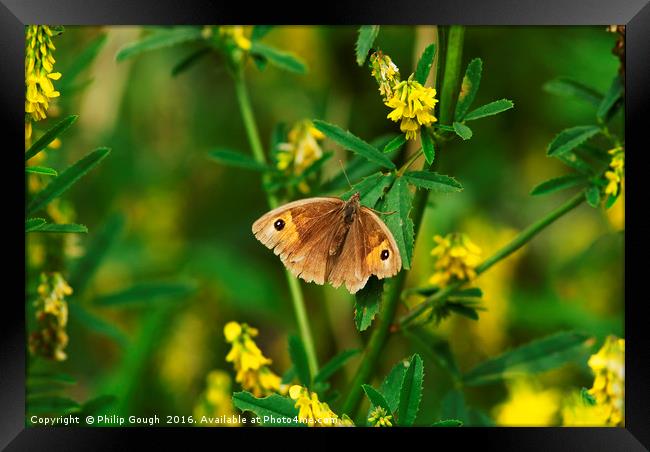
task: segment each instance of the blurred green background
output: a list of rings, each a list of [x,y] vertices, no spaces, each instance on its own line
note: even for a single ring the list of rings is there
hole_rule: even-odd
[[[64,241],[64,261],[54,260],[66,278],[98,237],[110,238],[106,254],[84,289],[71,284],[68,360],[57,364],[33,358],[32,368],[66,372],[79,382],[64,391],[76,401],[107,393],[118,397],[114,412],[126,415],[190,415],[211,369],[233,370],[224,359],[228,349],[223,337],[223,325],[233,319],[259,328],[258,346],[273,360],[272,369],[280,375],[288,369],[287,335],[297,332],[282,266],[277,257],[254,239],[250,224],[268,210],[258,174],[219,165],[207,158],[208,150],[224,147],[250,154],[231,79],[222,62],[208,57],[176,77],[170,69],[193,50],[190,44],[159,50],[117,63],[115,52],[141,35],[143,27],[68,27],[56,40],[56,68],[65,80],[66,70],[95,37],[105,33],[108,40],[84,77],[93,81],[81,90],[61,94],[48,119],[34,126],[42,131],[67,114],[80,114],[79,121],[63,136],[60,149],[47,151],[47,165],[62,169],[100,145],[113,149],[109,157],[66,195],[57,207],[90,229],[88,234],[53,238],[39,233],[28,238],[30,272],[28,292],[36,290],[38,271],[52,262],[53,241]],[[593,106],[546,93],[541,86],[557,76],[570,76],[604,93],[618,70],[618,60],[611,52],[615,38],[602,27],[467,27],[462,69],[475,56],[483,59],[483,77],[475,106],[505,97],[514,101],[515,109],[474,124],[472,142],[455,141],[438,154],[438,172],[456,177],[466,189],[460,193],[432,196],[416,245],[414,265],[408,285],[424,284],[432,272],[433,235],[465,231],[487,257],[519,231],[567,199],[567,191],[540,198],[528,195],[531,188],[541,181],[568,173],[565,165],[546,156],[546,146],[562,128],[593,123]],[[607,334],[623,335],[623,198],[609,212],[583,205],[551,226],[524,248],[479,278],[486,309],[478,322],[454,315],[434,329],[449,340],[463,370],[516,345],[565,329],[579,329],[602,339]],[[368,69],[355,64],[356,27],[275,27],[264,41],[299,55],[310,67],[307,75],[294,75],[269,66],[262,73],[249,64],[247,74],[254,111],[265,147],[277,122],[291,123],[306,118],[321,118],[347,129],[366,140],[397,132]],[[369,334],[356,332],[353,322],[353,299],[345,290],[302,283],[320,362],[345,349],[362,347]],[[429,27],[384,26],[375,45],[389,55],[405,75],[412,71],[420,51],[415,49],[417,33],[430,33]],[[451,385],[447,378],[425,358],[425,386],[421,417],[440,416],[440,401]],[[593,377],[585,366],[569,366],[539,376],[540,387],[589,387]],[[508,396],[505,384],[495,384],[466,392],[467,401],[489,413]],[[397,360],[414,353],[413,345],[399,336],[389,342],[377,376],[383,376]],[[134,286],[144,293],[141,301],[121,305],[101,302]],[[335,380],[341,388],[349,380],[360,358],[353,358]],[[157,297],[146,291],[158,283],[178,289]],[[328,161],[323,178],[339,172],[338,157]],[[620,134],[622,120],[613,126]],[[330,141],[323,148],[335,149]]]

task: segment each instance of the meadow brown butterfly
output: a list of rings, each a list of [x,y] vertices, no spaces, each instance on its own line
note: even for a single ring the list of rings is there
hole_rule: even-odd
[[[279,256],[285,266],[296,276],[306,281],[321,285],[328,281],[336,288],[343,284],[352,295],[365,286],[370,276],[374,275],[380,279],[393,276],[401,269],[402,263],[398,247],[388,227],[371,209],[361,205],[359,193],[355,193],[347,202],[335,197],[314,197],[288,203],[265,214],[253,224],[252,231],[257,239]]]

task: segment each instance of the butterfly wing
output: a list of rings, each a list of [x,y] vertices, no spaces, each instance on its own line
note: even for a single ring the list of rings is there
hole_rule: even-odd
[[[327,279],[335,288],[344,283],[350,293],[355,293],[365,286],[370,276],[374,275],[380,279],[393,276],[399,272],[402,263],[399,250],[391,232],[382,220],[368,208],[362,206],[359,210],[358,215],[351,227],[344,244],[341,253],[337,258]]]
[[[322,197],[315,197],[292,202],[277,208],[264,215],[253,224],[252,230],[256,238],[280,257],[285,266],[296,276],[301,278],[308,282],[313,282],[324,285],[328,264],[330,244],[336,235],[341,224],[341,213],[345,203],[338,198]],[[276,228],[277,221],[282,221],[281,229]]]

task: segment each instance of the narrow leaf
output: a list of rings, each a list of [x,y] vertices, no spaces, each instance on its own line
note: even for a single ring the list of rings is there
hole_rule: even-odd
[[[602,101],[603,95],[596,90],[582,83],[566,77],[559,77],[544,84],[543,89],[547,92],[561,96],[572,97],[583,100],[597,107]]]
[[[467,112],[471,106],[479,89],[482,73],[482,60],[479,58],[474,58],[468,65],[463,78],[461,85],[455,112],[455,121],[463,121]]]
[[[398,413],[399,426],[412,426],[416,418],[419,408],[422,392],[422,388],[424,373],[422,360],[419,355],[415,354],[410,360],[408,369],[406,370],[400,391],[400,399]]]
[[[387,402],[390,408],[389,413],[395,413],[398,409],[402,382],[406,373],[409,363],[407,360],[401,360],[393,367],[380,386],[380,390]]]
[[[355,325],[359,331],[364,331],[370,326],[374,318],[379,311],[383,289],[383,281],[372,275],[365,286],[355,294],[355,308],[354,313]]]
[[[145,303],[171,298],[176,299],[188,296],[196,290],[195,286],[187,283],[169,282],[151,282],[149,283],[139,283],[128,288],[111,294],[100,296],[94,299],[94,303],[99,306],[121,306]]]
[[[255,25],[252,32],[251,37],[251,41],[256,41],[262,38],[268,34],[274,27],[273,25]]]
[[[304,387],[311,387],[311,375],[308,363],[307,355],[302,341],[299,337],[292,335],[288,339],[289,354],[295,370],[295,373]]]
[[[25,161],[27,161],[36,155],[46,147],[66,130],[78,119],[78,115],[69,115],[51,128],[36,141],[32,144],[25,154]]]
[[[99,148],[90,153],[67,169],[49,183],[44,189],[37,193],[27,207],[27,216],[43,208],[53,200],[61,195],[83,176],[100,163],[111,151],[107,148]]]
[[[532,189],[530,193],[532,196],[551,193],[576,186],[586,182],[585,176],[572,174],[574,175],[566,175],[550,179],[539,184]]]
[[[376,38],[378,35],[380,27],[377,25],[364,25],[359,28],[358,36],[355,48],[356,56],[356,61],[359,66],[362,66],[365,62],[369,51],[372,47]]]
[[[46,220],[42,218],[32,218],[34,219],[30,219],[26,220],[25,225],[25,232],[31,232],[35,230],[39,227],[45,224],[46,224]]]
[[[243,412],[248,411],[252,412],[263,420],[267,417],[280,423],[268,422],[269,425],[292,426],[298,426],[302,424],[294,420],[298,415],[298,411],[293,400],[276,394],[263,398],[256,398],[250,392],[243,391],[241,392],[235,392],[232,397],[234,406]]]
[[[378,202],[384,195],[386,190],[393,182],[395,178],[394,174],[391,173],[387,174],[378,173],[365,178],[360,182],[354,185],[352,189],[342,195],[341,198],[345,200],[349,199],[353,194],[358,192],[360,195],[360,203],[365,206],[370,208],[374,208]]]
[[[590,186],[586,191],[586,199],[589,205],[595,208],[599,207],[601,199],[600,192],[600,188],[596,186]]]
[[[63,72],[64,76],[61,81],[58,87],[60,92],[67,92],[68,88],[70,88],[81,73],[90,66],[107,42],[107,33],[102,33],[90,42],[84,49]]]
[[[578,126],[567,129],[564,130],[557,135],[549,145],[547,149],[547,155],[554,156],[568,152],[579,146],[598,133],[601,129],[597,126],[591,125],[585,126]]]
[[[113,339],[124,349],[126,349],[130,341],[124,331],[123,331],[112,322],[110,322],[88,311],[80,303],[70,303],[69,308],[70,318],[75,320],[78,324],[84,328],[109,337]]]
[[[44,224],[33,229],[29,232],[59,233],[86,233],[89,231],[85,225],[77,224]]]
[[[329,361],[324,365],[322,367],[314,379],[314,383],[325,382],[340,369],[342,368],[349,359],[358,354],[361,350],[356,349],[352,350],[346,350],[338,354]]]
[[[408,181],[410,183],[418,187],[431,190],[440,193],[445,193],[462,191],[463,187],[457,180],[452,177],[428,171],[411,171],[405,173],[404,176]]]
[[[441,417],[449,419],[456,419],[464,422],[467,422],[468,413],[463,392],[459,389],[451,389],[444,396],[441,403]]]
[[[144,52],[155,50],[172,46],[183,43],[202,39],[202,29],[198,27],[177,26],[172,28],[160,30],[154,32],[137,41],[128,44],[122,47],[116,54],[116,61],[120,62]]]
[[[618,102],[623,98],[624,86],[621,76],[615,77],[610,87],[598,107],[597,114],[598,120],[604,121],[609,120],[615,113],[622,103]]]
[[[456,134],[464,140],[467,140],[471,138],[473,134],[472,130],[467,126],[459,122],[454,122],[453,125],[454,130]]]
[[[242,153],[226,150],[213,150],[208,153],[209,157],[214,160],[225,165],[246,169],[258,171],[268,171],[272,168],[264,164],[257,161],[252,157]]]
[[[383,152],[386,154],[390,153],[400,148],[405,144],[407,140],[405,135],[403,134],[399,134],[401,135],[398,135],[387,143],[383,149]]]
[[[43,174],[41,175],[57,176],[58,174],[56,170],[51,168],[39,166],[26,166],[25,169],[26,173]]]
[[[435,53],[436,49],[435,44],[429,44],[424,50],[418,62],[415,74],[415,80],[421,84],[424,85],[429,75],[435,57]]]
[[[388,413],[392,413],[392,412],[388,403],[382,394],[375,389],[371,386],[363,383],[362,387],[373,407],[381,407],[385,409]]]
[[[172,69],[171,74],[173,78],[186,71],[200,61],[203,57],[207,56],[210,52],[210,47],[205,47],[197,50],[191,53],[178,62]]]
[[[396,180],[385,197],[382,211],[395,213],[384,215],[383,219],[392,233],[399,248],[403,268],[409,269],[413,250],[414,236],[413,222],[409,215],[412,205],[412,194],[409,190],[407,180],[402,177]]]
[[[281,69],[300,74],[304,74],[307,73],[307,67],[305,63],[295,55],[266,45],[256,41],[253,41],[250,51],[253,54],[259,55],[267,59],[272,64]]]
[[[430,165],[434,162],[435,154],[434,141],[431,135],[431,130],[426,127],[422,129],[421,135],[421,143],[423,151],[427,164]]]
[[[463,424],[463,422],[459,420],[455,419],[445,419],[447,420],[443,420],[435,422],[430,426],[432,427],[461,427]]]
[[[368,160],[390,169],[394,169],[395,165],[386,155],[373,146],[349,132],[342,129],[335,125],[319,120],[314,120],[315,127],[343,147],[364,157]]]
[[[473,120],[489,116],[498,114],[502,112],[510,109],[514,107],[514,103],[510,100],[506,99],[501,99],[482,106],[474,110],[467,114],[464,118],[465,121]]]

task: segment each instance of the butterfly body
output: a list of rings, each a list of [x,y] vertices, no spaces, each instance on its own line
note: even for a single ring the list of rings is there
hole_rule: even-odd
[[[278,255],[286,267],[296,276],[317,284],[331,283],[335,288],[344,284],[350,293],[355,293],[364,286],[371,275],[381,278],[393,276],[401,269],[401,259],[398,248],[390,231],[379,217],[370,209],[360,204],[360,194],[356,193],[346,201],[332,197],[310,198],[292,202],[268,212],[253,224],[252,230],[256,238]]]

